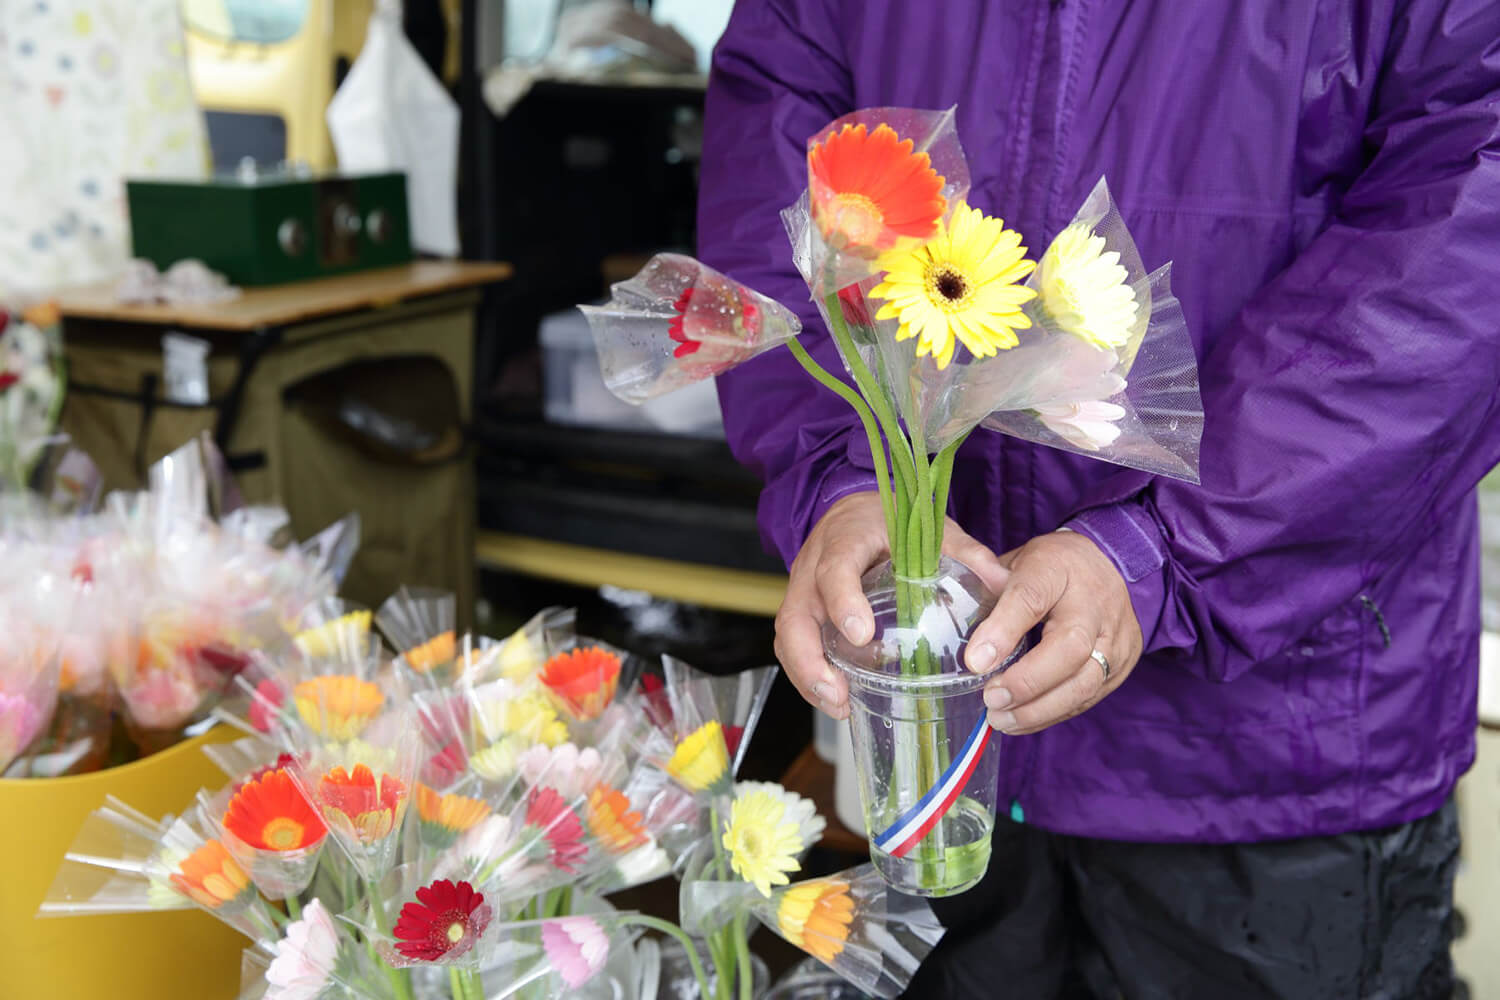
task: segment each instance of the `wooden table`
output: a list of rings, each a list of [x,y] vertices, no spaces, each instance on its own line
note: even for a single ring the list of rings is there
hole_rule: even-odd
[[[827,823],[819,846],[852,854],[868,854],[869,842],[863,835],[851,831],[840,822],[834,809],[834,767],[817,756],[810,744],[798,756],[782,777],[781,784],[788,789],[811,800]]]
[[[470,620],[475,588],[475,476],[463,429],[472,424],[474,329],[481,288],[512,275],[506,262],[417,261],[405,265],[245,290],[233,300],[209,304],[122,304],[112,284],[73,288],[58,295],[71,383],[61,425],[97,463],[108,488],[141,489],[151,463],[202,433],[211,433],[247,503],[274,503],[289,511],[293,532],[303,539],[355,509],[362,516],[361,542],[342,592],[363,604],[377,605],[400,584],[438,586],[458,594],[461,624]],[[181,399],[167,392],[162,340],[167,331],[184,331],[210,345],[205,361],[206,399]],[[409,448],[388,428],[400,428],[413,443]]]
[[[411,299],[481,286],[507,279],[514,273],[510,264],[501,262],[417,261],[405,265],[280,285],[247,288],[234,300],[209,304],[128,304],[117,302],[114,282],[65,289],[55,300],[64,319],[75,318],[210,330],[252,332],[365,309],[386,308]]]

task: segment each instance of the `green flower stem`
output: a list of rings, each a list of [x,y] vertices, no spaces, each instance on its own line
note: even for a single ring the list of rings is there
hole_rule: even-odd
[[[302,909],[295,893],[286,896],[286,904],[290,918],[294,921],[301,920],[302,916]]]
[[[836,292],[825,297],[831,333],[854,379],[856,386],[875,416],[886,439],[898,480],[902,480],[914,490],[917,484],[914,469],[912,449],[891,407],[889,399],[874,378],[858,352],[843,316],[841,305]]]
[[[470,993],[467,983],[463,980],[460,969],[455,965],[450,965],[448,969],[451,996],[453,1000],[468,1000]]]
[[[937,522],[940,526],[945,522],[952,472],[956,453],[968,436],[969,432],[965,432],[940,451],[933,461],[933,481],[934,489],[933,512]],[[929,556],[932,572],[936,572],[941,553],[942,530],[940,528],[936,538],[937,544]]]
[[[752,1000],[753,992],[753,972],[750,959],[746,916],[742,913],[735,916],[732,926],[737,955],[738,1000]]]
[[[691,968],[699,986],[699,995],[706,1000],[710,995],[705,972],[694,945],[690,937],[676,925],[660,919],[642,914],[631,914],[621,918],[622,924],[634,924],[663,933],[678,941],[688,958]]]
[[[394,995],[398,1000],[414,1000],[409,975],[406,970],[395,969],[378,956],[373,941],[368,935],[366,941],[367,950],[372,960],[385,970]],[[371,912],[371,917],[377,929],[382,935],[388,932],[384,922],[384,905],[377,882],[373,879],[367,879],[366,883]]]
[[[795,335],[788,342],[788,347],[799,362],[814,378],[846,401],[856,412],[863,424],[870,449],[889,540],[897,538],[897,505],[886,468],[886,454],[871,411],[858,394],[840,379],[830,373],[809,354]]]

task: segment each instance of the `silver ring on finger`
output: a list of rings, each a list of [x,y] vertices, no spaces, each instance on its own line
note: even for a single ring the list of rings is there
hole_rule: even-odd
[[[1108,660],[1104,653],[1097,649],[1093,649],[1090,653],[1090,658],[1097,662],[1102,669],[1104,682],[1108,682],[1111,672],[1111,668]]]

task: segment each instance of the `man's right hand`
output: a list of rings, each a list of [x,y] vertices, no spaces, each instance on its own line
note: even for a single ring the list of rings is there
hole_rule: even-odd
[[[850,494],[833,504],[814,527],[792,565],[786,595],[775,621],[775,652],[788,677],[808,702],[837,720],[848,717],[847,686],[839,672],[828,663],[823,652],[822,623],[833,619],[848,640],[859,646],[871,641],[875,626],[872,610],[862,591],[861,576],[888,554],[884,515],[876,492]],[[943,551],[974,571],[998,594],[1008,574],[988,548],[965,533],[950,519],[945,522]]]

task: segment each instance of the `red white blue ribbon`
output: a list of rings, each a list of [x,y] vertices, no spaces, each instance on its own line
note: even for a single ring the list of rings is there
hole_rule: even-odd
[[[983,715],[965,742],[960,753],[953,759],[934,787],[890,826],[874,838],[874,845],[893,857],[904,857],[937,823],[951,808],[976,767],[987,744],[991,731]]]

